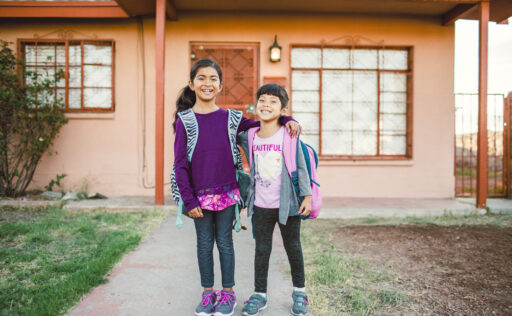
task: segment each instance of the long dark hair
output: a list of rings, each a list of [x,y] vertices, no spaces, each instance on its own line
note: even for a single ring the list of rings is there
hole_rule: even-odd
[[[175,133],[176,127],[176,122],[178,118],[178,113],[193,107],[196,101],[196,95],[194,91],[187,85],[181,90],[179,95],[176,101],[176,111],[174,117],[174,121],[172,125]],[[190,80],[192,83],[196,76],[199,69],[207,67],[213,67],[217,71],[219,78],[220,84],[222,84],[222,71],[218,64],[213,60],[208,58],[204,58],[199,60],[194,63],[190,71]]]

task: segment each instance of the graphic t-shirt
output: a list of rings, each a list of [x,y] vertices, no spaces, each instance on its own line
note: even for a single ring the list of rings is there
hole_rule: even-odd
[[[253,155],[255,166],[255,198],[254,205],[263,208],[279,208],[282,166],[282,147],[285,128],[281,127],[273,136],[266,138],[260,138],[256,133],[253,144]]]

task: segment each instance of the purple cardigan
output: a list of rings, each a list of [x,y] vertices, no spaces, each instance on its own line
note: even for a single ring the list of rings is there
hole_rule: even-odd
[[[190,165],[187,159],[187,141],[186,132],[183,124],[179,118],[176,122],[174,149],[175,165],[175,176],[182,199],[188,212],[200,205],[196,195],[223,193],[237,188],[236,175],[227,132],[228,112],[222,109],[206,114],[195,113],[199,129],[199,135]],[[252,127],[260,126],[260,121],[255,121],[242,117],[237,133],[245,131]],[[290,121],[292,117],[283,117],[280,121],[283,125]]]

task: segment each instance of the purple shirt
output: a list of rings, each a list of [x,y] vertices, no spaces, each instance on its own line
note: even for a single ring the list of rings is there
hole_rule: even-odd
[[[176,123],[176,131],[174,147],[175,167],[175,175],[181,196],[186,208],[187,212],[200,205],[196,195],[211,194],[220,194],[237,188],[235,169],[229,141],[227,128],[228,114],[226,110],[220,109],[207,114],[195,113],[199,129],[198,140],[190,164],[188,163],[186,146],[187,142],[185,128],[179,117]],[[260,125],[260,123],[243,117],[238,129],[238,133]],[[284,117],[280,120],[283,125],[292,120],[291,117]]]

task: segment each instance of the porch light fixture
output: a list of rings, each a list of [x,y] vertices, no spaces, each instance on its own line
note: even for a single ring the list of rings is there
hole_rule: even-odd
[[[281,59],[281,51],[282,47],[278,45],[277,40],[277,35],[275,35],[275,37],[273,45],[269,48],[270,52],[270,61],[276,63],[274,62],[279,62]]]

